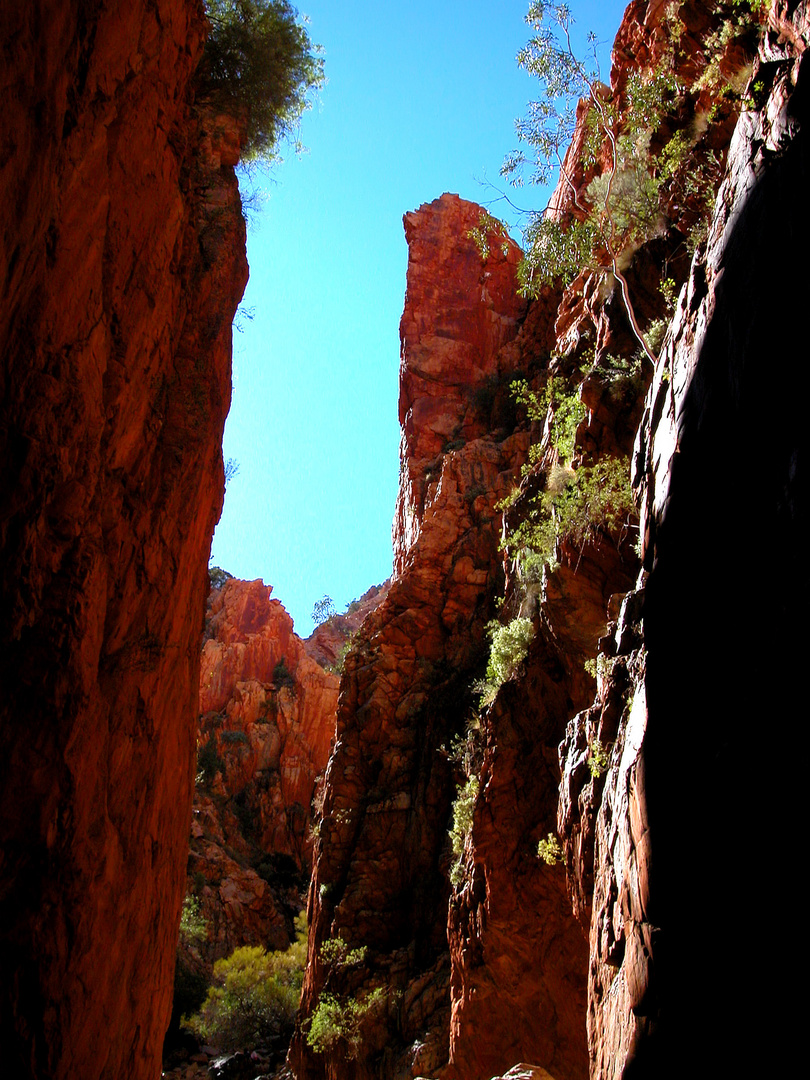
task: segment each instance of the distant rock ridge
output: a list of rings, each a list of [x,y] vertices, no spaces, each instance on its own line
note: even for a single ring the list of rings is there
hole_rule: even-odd
[[[293,938],[293,918],[301,909],[311,870],[313,804],[334,736],[339,678],[316,663],[294,631],[291,617],[263,582],[230,579],[209,595],[202,653],[197,764],[186,887],[206,925],[204,937],[180,942],[178,965],[209,981],[213,962],[245,944],[284,950]]]

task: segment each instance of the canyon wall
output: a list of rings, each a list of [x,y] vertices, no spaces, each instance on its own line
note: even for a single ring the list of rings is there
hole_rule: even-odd
[[[510,302],[512,249],[493,234],[486,254],[471,239],[481,210],[447,195],[405,217],[410,263],[402,334],[400,490],[394,524],[395,577],[386,601],[364,626],[346,661],[310,896],[310,950],[301,1017],[289,1060],[299,1078],[433,1077],[486,1080],[526,1061],[522,1075],[562,1078],[742,1074],[764,1060],[778,1010],[752,982],[750,915],[767,907],[767,877],[752,885],[752,863],[768,851],[787,863],[789,844],[778,825],[798,812],[777,770],[756,766],[754,807],[748,779],[755,726],[763,715],[798,715],[799,614],[805,602],[798,560],[801,405],[779,401],[804,351],[800,322],[787,314],[806,288],[806,271],[787,271],[808,227],[801,203],[806,186],[806,4],[774,4],[747,97],[722,92],[727,80],[743,81],[759,26],[724,39],[721,22],[733,9],[686,2],[678,65],[688,89],[660,139],[684,130],[707,166],[706,190],[668,189],[660,228],[634,251],[626,272],[641,327],[669,318],[662,285],[670,277],[681,296],[657,365],[642,360],[617,286],[587,269],[563,291],[546,290],[525,309]],[[552,375],[587,407],[576,433],[573,469],[604,458],[631,456],[641,518],[577,544],[561,541],[541,578],[531,581],[498,548],[499,533],[513,533],[562,464],[549,417],[532,425],[509,397],[509,382],[518,375],[540,389]],[[629,75],[667,55],[665,5],[633,0],[617,37],[611,88],[621,114]],[[487,661],[486,625],[502,595],[501,620],[531,618],[535,637],[517,671],[482,708],[471,688]],[[451,801],[468,776],[475,781],[459,863],[450,853]],[[726,173],[705,240],[700,202],[712,187]],[[556,833],[562,848],[555,866],[538,860],[538,841]],[[324,943],[338,936],[363,959],[338,963]],[[753,588],[752,571],[767,550],[780,562]],[[334,1021],[331,1037],[309,1045],[328,1009]],[[775,422],[766,454],[755,437],[767,417]],[[782,963],[776,954],[764,967],[775,985]],[[530,440],[540,451],[521,479]],[[708,62],[721,74],[698,85]],[[572,204],[561,186],[556,210]],[[584,112],[574,139],[584,140]]]
[[[208,926],[207,959],[212,961],[247,943],[286,949],[292,938],[292,917],[299,912],[311,869],[312,805],[318,779],[326,766],[334,734],[339,680],[309,656],[306,643],[295,635],[291,617],[262,581],[247,582],[231,579],[210,594],[201,666],[198,774],[192,813],[191,846],[188,865],[188,889],[197,895]]]
[[[604,643],[606,661],[596,706],[572,720],[562,752],[564,775],[559,817],[575,903],[590,916],[589,1041],[592,1077],[757,1075],[760,1071],[791,1071],[801,1025],[790,1002],[772,990],[785,982],[789,960],[780,949],[753,943],[751,913],[773,911],[773,869],[790,864],[799,809],[796,787],[756,748],[762,723],[771,723],[794,746],[793,722],[800,712],[807,574],[801,564],[800,522],[805,505],[806,426],[799,397],[791,394],[807,352],[806,328],[789,313],[799,309],[810,283],[804,252],[808,238],[810,87],[808,5],[774,4],[751,80],[759,95],[737,124],[706,248],[694,261],[659,361],[637,440],[634,477],[642,504],[644,571],[625,601],[613,636]],[[598,784],[584,783],[583,759],[588,736],[597,733],[613,744],[610,770]]]
[[[192,79],[201,54],[204,23],[200,0],[134,0],[126,5],[4,1],[0,7],[4,117],[0,148],[2,311],[0,315],[0,445],[4,468],[0,488],[0,594],[2,601],[0,756],[0,1037],[7,1074],[23,1078],[155,1078],[168,1015],[192,800],[199,661],[210,540],[223,497],[221,434],[230,399],[231,321],[246,281],[245,236],[233,166],[239,153],[239,132],[193,107]]]

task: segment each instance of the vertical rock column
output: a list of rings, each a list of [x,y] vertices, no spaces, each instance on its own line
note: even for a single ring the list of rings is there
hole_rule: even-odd
[[[173,958],[183,887],[191,801],[199,653],[210,539],[223,499],[221,436],[230,396],[230,326],[246,280],[244,230],[234,172],[239,136],[218,123],[211,137],[191,107],[190,83],[202,50],[202,5],[195,0],[134,0],[126,5],[57,3],[3,4],[0,14],[4,116],[0,156],[2,301],[0,305],[0,609],[3,613],[0,650],[0,1035],[7,1074],[23,1078],[155,1078],[170,1006]]]

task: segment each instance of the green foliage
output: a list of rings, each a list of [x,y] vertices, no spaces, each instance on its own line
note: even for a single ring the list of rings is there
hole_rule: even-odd
[[[616,537],[628,526],[636,511],[629,479],[629,460],[606,457],[594,465],[573,470],[561,471],[558,475],[568,482],[547,485],[546,489],[536,500],[528,515],[506,539],[505,547],[521,557],[524,574],[538,571],[539,566],[553,564],[555,548],[559,542],[567,542],[581,548],[587,543],[596,541],[601,533]]]
[[[272,681],[275,687],[279,688],[283,687],[294,688],[295,684],[295,679],[287,666],[285,658],[281,657],[276,663],[273,670]]]
[[[479,252],[483,261],[488,260],[491,250],[492,239],[498,245],[504,257],[508,256],[509,248],[509,241],[507,229],[503,222],[493,216],[486,211],[482,209],[478,225],[467,231],[467,237],[472,240]]]
[[[567,183],[569,198],[560,206],[529,214],[523,244],[526,255],[518,271],[522,293],[535,296],[542,285],[568,284],[584,270],[616,277],[633,331],[651,362],[656,355],[637,322],[622,267],[634,249],[663,231],[671,211],[676,212],[692,251],[705,237],[720,176],[720,162],[704,141],[705,117],[677,130],[664,145],[653,150],[654,139],[666,123],[677,124],[680,107],[690,93],[695,102],[702,88],[720,86],[720,62],[731,46],[751,42],[752,32],[762,20],[765,0],[722,0],[711,5],[714,16],[722,16],[721,28],[704,41],[704,74],[689,87],[681,84],[675,74],[683,29],[677,2],[665,5],[662,15],[668,45],[655,71],[630,75],[622,99],[614,99],[600,80],[593,35],[589,35],[590,54],[583,59],[573,53],[570,34],[572,19],[568,5],[532,2],[526,20],[532,29],[531,39],[518,55],[518,65],[537,78],[541,89],[538,99],[529,103],[526,116],[517,122],[517,134],[524,148],[508,154],[501,172],[519,186],[528,166],[532,183],[548,184],[555,172]],[[569,175],[563,163],[576,123],[576,105],[582,99],[588,104],[581,166],[599,171],[584,193],[576,187],[574,167]],[[739,101],[742,85],[727,88]]]
[[[198,94],[216,108],[244,123],[246,132],[242,160],[261,159],[274,162],[280,141],[289,140],[300,149],[296,134],[300,117],[309,106],[311,96],[323,83],[323,61],[311,44],[306,28],[298,22],[296,9],[285,0],[204,0],[211,29],[206,42]]]
[[[335,1048],[338,1044],[343,1043],[348,1057],[352,1058],[356,1055],[359,1045],[363,1020],[372,1012],[380,1008],[386,1000],[385,990],[377,988],[360,1000],[353,997],[342,998],[330,993],[323,993],[313,1014],[307,1038],[308,1045],[318,1054],[322,1054]]]
[[[563,379],[558,377],[549,380],[541,393],[530,389],[526,380],[515,380],[511,385],[511,390],[517,402],[525,405],[529,419],[535,422],[545,422],[548,415],[551,444],[556,450],[561,463],[569,462],[575,449],[576,432],[587,411],[576,389],[569,392]],[[523,469],[524,476],[538,460],[542,451],[541,444],[535,444],[529,450],[529,462]]]
[[[232,579],[233,575],[218,567],[209,567],[208,571],[209,575],[210,587],[212,590],[221,588],[227,581]]]
[[[364,962],[368,951],[366,946],[350,949],[342,937],[338,936],[324,941],[319,951],[320,958],[323,963],[335,969],[350,967]]]
[[[316,626],[320,626],[335,617],[336,613],[334,602],[328,595],[324,595],[322,599],[318,601],[314,604],[311,616]]]
[[[538,843],[537,854],[547,865],[552,866],[564,861],[564,854],[558,838],[555,834],[549,833],[546,839],[541,839]]]
[[[603,745],[598,739],[594,739],[589,742],[589,750],[587,760],[587,765],[590,773],[593,778],[598,779],[605,772],[609,765],[610,753],[613,745]]]
[[[354,644],[357,633],[356,631],[346,638],[337,654],[333,664],[327,665],[326,670],[334,674],[343,675],[345,668],[345,661]]]
[[[217,744],[216,737],[213,733],[202,746],[198,746],[197,759],[197,770],[196,783],[205,785],[210,784],[214,779],[217,773],[224,769],[224,764],[217,751]]]
[[[493,620],[488,625],[488,632],[491,638],[490,654],[486,672],[486,682],[492,693],[492,698],[499,687],[512,676],[525,658],[530,644],[534,637],[534,627],[530,619],[518,617],[505,624],[501,624]]]
[[[181,941],[187,944],[205,940],[207,936],[207,924],[200,910],[200,903],[197,897],[189,894],[184,899],[182,907],[179,931]]]
[[[474,807],[479,791],[479,782],[477,776],[470,776],[464,785],[459,790],[453,805],[453,824],[450,831],[453,853],[455,861],[450,871],[450,882],[458,888],[463,882],[463,855],[466,841],[472,830]]]
[[[296,920],[296,940],[287,950],[269,953],[257,946],[245,946],[234,951],[228,958],[219,960],[214,965],[213,982],[198,1013],[183,1018],[183,1025],[200,1039],[226,1051],[245,1049],[291,1030],[300,997],[306,954],[306,933],[305,916],[303,912]]]

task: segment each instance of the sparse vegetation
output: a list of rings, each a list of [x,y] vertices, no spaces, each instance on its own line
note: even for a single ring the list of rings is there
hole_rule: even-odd
[[[213,781],[217,773],[224,769],[224,764],[218,753],[216,736],[212,733],[204,744],[198,747],[197,758],[197,768],[196,783],[200,785],[208,785]]]
[[[332,1049],[339,1043],[344,1043],[348,1058],[353,1058],[356,1054],[360,1040],[362,1023],[369,1014],[383,1005],[387,997],[383,988],[376,988],[361,999],[350,996],[343,998],[327,992],[322,994],[312,1017],[309,1031],[307,1035],[307,1043],[316,1053],[322,1054]]]
[[[323,942],[319,951],[320,958],[323,963],[333,968],[340,968],[353,966],[364,962],[368,951],[366,946],[350,949],[342,937],[338,936]]]
[[[548,478],[545,491],[536,498],[526,517],[505,540],[504,547],[516,556],[521,564],[523,576],[530,580],[544,566],[554,567],[556,545],[566,541],[582,550],[587,543],[595,542],[600,535],[607,535],[618,541],[623,531],[629,528],[636,511],[629,479],[629,460],[607,457],[592,466],[582,467],[576,470],[558,470]]]
[[[455,860],[450,871],[450,882],[458,888],[464,881],[464,849],[466,841],[472,830],[474,807],[479,791],[479,782],[477,776],[468,777],[464,786],[460,788],[453,805],[453,822],[450,832],[453,853]]]
[[[603,745],[599,739],[592,739],[589,743],[587,762],[588,768],[591,775],[594,779],[598,779],[608,768],[610,759],[611,745]]]
[[[473,688],[481,692],[481,705],[487,704],[493,700],[499,688],[505,681],[513,676],[524,659],[534,635],[534,628],[531,619],[518,617],[505,624],[501,624],[494,619],[487,625],[487,631],[491,639],[490,653],[485,678]]]
[[[243,162],[258,159],[270,162],[278,160],[278,147],[284,141],[290,142],[296,150],[302,149],[298,135],[298,122],[324,80],[322,58],[312,45],[306,27],[299,21],[296,9],[284,0],[204,0],[210,27],[199,77],[198,98],[211,104],[218,110],[235,118],[244,128]]]
[[[546,839],[541,839],[538,843],[537,853],[539,858],[543,860],[547,865],[553,866],[564,861],[564,853],[558,838],[555,834],[549,833]]]
[[[227,581],[232,579],[233,575],[224,570],[215,566],[208,569],[210,586],[211,590],[221,588]]]
[[[333,600],[330,596],[324,595],[321,600],[315,602],[311,616],[316,626],[319,626],[331,620],[337,614]]]
[[[704,137],[711,118],[699,117],[667,136],[666,125],[707,85],[720,92],[720,61],[732,41],[741,43],[761,19],[764,9],[759,0],[723,0],[713,5],[715,13],[724,17],[719,31],[705,39],[702,76],[689,88],[676,77],[682,27],[676,2],[663,10],[667,45],[655,71],[629,76],[622,100],[616,102],[600,77],[594,34],[588,36],[590,55],[583,59],[574,53],[571,37],[572,17],[568,5],[534,1],[525,16],[533,35],[518,55],[519,66],[539,79],[541,93],[516,128],[524,147],[508,155],[501,172],[520,187],[528,165],[531,183],[547,184],[557,173],[565,193],[562,204],[529,214],[523,237],[526,254],[520,269],[521,290],[534,296],[541,285],[561,281],[566,284],[587,268],[617,281],[630,324],[649,361],[656,362],[655,349],[637,321],[624,270],[635,248],[664,231],[674,212],[693,249],[705,233],[720,175],[720,163]],[[588,106],[582,160],[564,162],[577,119],[577,103],[583,98]],[[580,168],[597,172],[583,192],[575,176]],[[721,91],[740,100],[742,81]]]

